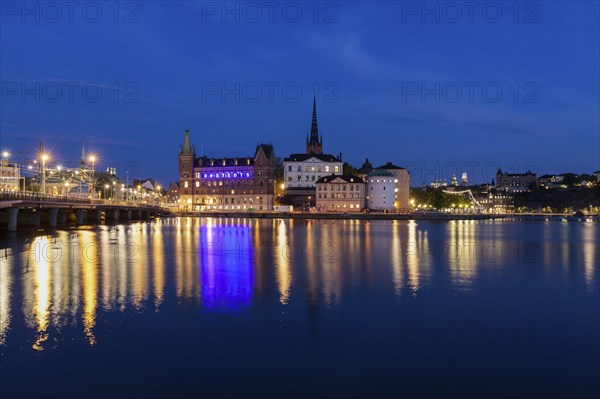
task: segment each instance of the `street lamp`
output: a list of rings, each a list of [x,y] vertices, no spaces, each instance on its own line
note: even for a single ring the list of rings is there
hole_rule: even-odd
[[[45,164],[49,157],[47,154],[43,153],[41,156],[42,164],[42,186],[41,184],[42,190],[41,190],[44,194],[46,193],[45,178]]]
[[[95,168],[96,156],[94,155],[90,155],[89,158],[90,163],[91,161],[92,167],[90,181],[90,189],[92,197],[93,199],[94,195],[94,178]]]

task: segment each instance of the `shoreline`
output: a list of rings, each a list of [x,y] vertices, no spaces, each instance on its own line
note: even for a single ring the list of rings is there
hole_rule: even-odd
[[[195,212],[189,213],[174,214],[176,216],[182,217],[219,218],[246,218],[269,219],[307,219],[330,220],[439,220],[443,221],[450,220],[482,220],[500,218],[504,218],[504,215],[483,215],[479,214],[475,215],[462,214],[411,214],[381,213],[331,213],[287,212]]]

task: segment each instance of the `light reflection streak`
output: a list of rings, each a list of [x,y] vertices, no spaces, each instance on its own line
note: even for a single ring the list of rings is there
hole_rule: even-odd
[[[278,227],[276,228],[277,236],[277,243],[275,257],[275,265],[276,269],[279,294],[279,302],[283,305],[288,304],[290,297],[290,293],[292,282],[292,276],[287,245],[287,234],[285,220],[277,220]]]
[[[10,258],[5,254],[2,254],[0,260],[0,346],[5,344],[11,321],[12,316],[11,313],[11,296],[13,288],[12,285],[12,273],[13,263],[12,254]]]
[[[79,234],[80,240],[83,244],[81,255],[82,283],[83,283],[83,314],[82,318],[84,327],[84,333],[88,340],[90,346],[96,345],[96,338],[93,329],[96,323],[96,311],[98,295],[97,289],[98,269],[98,261],[99,253],[95,239],[95,233],[90,231],[81,231]]]

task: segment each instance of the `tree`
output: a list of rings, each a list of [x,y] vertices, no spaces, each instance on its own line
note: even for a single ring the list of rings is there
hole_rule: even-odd
[[[343,165],[343,174],[346,175],[356,175],[357,173],[357,172],[356,168],[351,165],[347,162],[344,162]]]

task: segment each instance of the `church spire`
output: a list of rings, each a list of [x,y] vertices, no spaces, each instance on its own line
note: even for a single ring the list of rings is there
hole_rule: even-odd
[[[316,95],[313,98],[313,104],[312,119],[310,136],[307,140],[307,154],[322,154],[322,134],[320,138],[319,135],[317,120],[316,101]]]
[[[313,143],[318,143],[319,139],[318,134],[317,115],[316,106],[316,97],[313,97],[313,105],[312,118],[311,131],[310,142]]]
[[[86,162],[85,149],[84,143],[82,143],[81,153],[81,157],[80,162],[82,166],[85,165]]]

